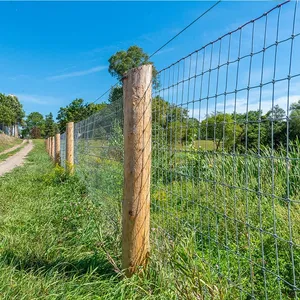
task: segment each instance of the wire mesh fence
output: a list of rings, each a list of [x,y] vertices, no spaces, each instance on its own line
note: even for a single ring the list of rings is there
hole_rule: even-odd
[[[178,275],[174,278],[182,292],[192,283],[193,288],[187,292],[192,299],[205,295],[212,297],[226,294],[227,299],[293,299],[299,297],[300,263],[300,229],[298,220],[300,216],[300,188],[300,125],[300,20],[297,14],[298,2],[287,1],[259,17],[234,30],[160,71],[156,75],[152,98],[152,164],[151,197],[151,235],[152,253]],[[123,167],[124,154],[122,89],[118,87],[112,89],[108,106],[87,119],[75,124],[75,161],[77,173],[93,197],[96,209],[102,212],[101,218],[108,219],[111,233],[110,237],[120,242],[121,228],[121,208],[124,178]],[[61,156],[63,166],[65,155],[65,136],[61,135]]]
[[[60,135],[60,158],[61,166],[65,168],[66,168],[66,133],[64,133]]]
[[[199,260],[206,265],[215,279],[226,281],[229,285],[228,295],[233,299],[263,298],[278,299],[297,298],[299,294],[300,266],[299,206],[300,150],[298,126],[299,122],[300,52],[300,23],[297,14],[298,2],[291,2],[279,6],[198,50],[159,72],[160,88],[153,93],[153,161],[152,222],[155,232],[160,231],[167,243],[183,236],[192,240],[191,245],[194,260]],[[282,29],[283,16],[290,23]]]

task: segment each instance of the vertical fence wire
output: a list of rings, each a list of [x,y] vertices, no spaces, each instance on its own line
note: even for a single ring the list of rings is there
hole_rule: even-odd
[[[300,168],[300,127],[300,22],[297,14],[298,2],[286,2],[174,63],[157,74],[161,86],[153,91],[153,159],[151,219],[152,223],[152,239],[159,250],[182,247],[191,257],[177,257],[176,265],[178,272],[177,282],[184,288],[184,281],[180,281],[180,274],[187,276],[186,265],[200,273],[205,269],[208,282],[223,288],[230,299],[291,299],[298,298],[300,285],[300,238],[298,224],[300,208],[299,190]],[[200,291],[206,285],[194,279],[195,286]],[[206,293],[220,294],[218,289],[210,289],[206,287]],[[190,297],[197,297],[197,291],[189,290]],[[174,258],[169,254],[169,263],[174,267]]]
[[[111,102],[102,110],[79,122],[75,123],[74,134],[75,169],[77,175],[86,188],[87,197],[85,201],[90,201],[90,206],[89,215],[98,233],[98,243],[103,247],[104,242],[110,241],[112,246],[109,248],[115,250],[110,254],[115,260],[119,261],[121,254],[119,246],[121,238],[121,209],[123,190],[123,159],[124,155],[123,134],[123,110],[122,97],[113,97]],[[101,227],[106,229],[104,234],[100,229]],[[111,90],[112,94],[115,89],[121,89],[117,87]]]

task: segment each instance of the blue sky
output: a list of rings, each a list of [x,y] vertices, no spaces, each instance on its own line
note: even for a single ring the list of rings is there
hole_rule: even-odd
[[[117,81],[107,72],[109,57],[117,51],[135,44],[141,46],[149,55],[214,3],[210,2],[0,2],[1,17],[0,22],[0,92],[17,95],[24,106],[26,113],[38,111],[44,114],[51,112],[55,115],[61,106],[65,106],[75,98],[81,98],[90,103]],[[274,1],[257,2],[233,1],[225,1],[220,4],[160,52],[152,58],[158,70],[163,68],[247,21],[260,15],[275,5]],[[283,12],[281,25],[282,36],[290,35],[292,3]],[[288,44],[280,53],[280,65],[286,66],[289,49]],[[295,80],[293,84],[293,97],[297,98],[299,94],[298,90],[299,82]],[[271,17],[269,32],[276,31]],[[279,92],[275,99],[284,105],[284,100],[277,100],[283,97]],[[257,68],[251,71],[259,76],[261,71]],[[247,66],[241,68],[247,78]],[[299,55],[295,54],[295,61],[300,63]],[[268,72],[272,72],[272,56]],[[299,49],[299,38],[297,37],[295,45]],[[280,72],[287,74],[285,66]],[[192,112],[196,115],[197,106]],[[299,21],[296,28],[299,33]],[[246,96],[239,95],[240,99]]]

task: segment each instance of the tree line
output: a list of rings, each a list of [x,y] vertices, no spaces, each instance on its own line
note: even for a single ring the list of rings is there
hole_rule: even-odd
[[[195,140],[214,140],[216,151],[223,147],[230,151],[234,145],[237,149],[257,147],[259,145],[272,145],[276,147],[286,143],[287,139],[292,140],[298,139],[300,135],[300,100],[290,106],[290,111],[286,112],[277,105],[264,114],[260,111],[250,111],[246,113],[231,113],[213,112],[201,121],[190,117],[188,109],[170,103],[159,96],[155,96],[152,102],[152,115],[154,135],[154,139],[160,139],[159,143],[191,143]],[[22,124],[23,128],[22,135],[34,138],[45,138],[59,132],[63,133],[68,122],[79,122],[100,111],[107,112],[109,116],[116,106],[122,107],[123,90],[122,79],[125,73],[132,68],[145,64],[153,65],[153,89],[159,88],[160,84],[156,69],[146,53],[139,46],[131,46],[125,51],[119,51],[110,57],[108,71],[112,76],[117,78],[119,83],[111,89],[107,103],[96,104],[92,103],[87,103],[81,98],[73,100],[69,105],[60,108],[55,121],[51,112],[44,117],[38,112],[31,113],[23,120],[24,112],[17,98],[13,96],[7,96],[0,94],[0,122],[7,125]],[[107,134],[112,127],[102,124],[100,130],[101,136]],[[113,118],[122,118],[120,113],[105,120],[107,122],[113,122]]]
[[[189,118],[189,110],[172,105],[159,97],[153,98],[153,113],[152,117],[154,125],[155,134],[164,142],[170,144],[181,144],[192,143],[196,140],[210,140],[214,141],[216,150],[223,148],[228,152],[234,148],[237,150],[251,149],[263,146],[277,148],[281,146],[286,146],[287,141],[291,142],[300,139],[300,100],[296,103],[292,104],[288,113],[283,109],[276,105],[264,114],[261,110],[249,111],[246,113],[232,113],[214,112],[207,116],[201,121],[195,118]]]

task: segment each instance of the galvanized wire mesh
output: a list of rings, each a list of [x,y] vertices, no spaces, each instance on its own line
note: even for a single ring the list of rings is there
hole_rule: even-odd
[[[86,119],[75,124],[75,160],[76,168],[81,176],[86,182],[91,189],[98,189],[102,186],[101,175],[98,171],[103,171],[103,168],[109,166],[122,170],[123,154],[123,136],[122,132],[123,124],[122,98],[114,102],[109,104],[102,110]]]
[[[187,56],[159,72],[160,87],[153,92],[153,165],[152,188],[152,235],[159,247],[174,247],[185,240],[196,271],[202,266],[211,277],[208,282],[227,286],[226,295],[229,299],[293,299],[299,297],[300,279],[300,229],[298,221],[300,217],[300,142],[300,101],[300,19],[297,14],[298,2],[286,2]],[[184,274],[188,258],[186,254],[175,267]]]
[[[112,244],[115,248],[114,253],[110,252],[110,254],[117,262],[121,254],[119,245],[121,237],[121,210],[123,190],[123,156],[124,152],[123,141],[123,111],[122,98],[118,98],[114,97],[112,102],[103,109],[90,117],[75,124],[74,132],[75,138],[74,148],[76,174],[84,184],[87,190],[89,197],[85,200],[91,202],[89,214],[91,221],[98,227],[99,247],[105,247],[105,244],[112,240]],[[106,228],[105,233],[102,233],[101,228]]]
[[[61,166],[65,168],[66,166],[66,133],[64,133],[60,135],[60,156]]]
[[[151,198],[151,236],[153,252],[177,273],[178,277],[174,278],[179,289],[184,292],[188,283],[194,287],[186,294],[193,298],[225,296],[229,299],[293,299],[299,297],[300,280],[300,229],[298,220],[300,216],[300,190],[298,186],[300,181],[300,57],[300,19],[297,14],[298,2],[287,1],[259,17],[228,33],[159,72],[157,76],[152,102],[152,175]],[[107,218],[111,233],[110,238],[119,240],[121,232],[121,206],[123,187],[123,112],[121,87],[117,86],[112,89],[108,106],[87,119],[75,124],[75,164],[77,173],[86,186],[98,212],[102,212],[101,218]],[[61,165],[65,165],[65,135],[61,135]],[[116,256],[120,255],[120,248],[116,248]]]

